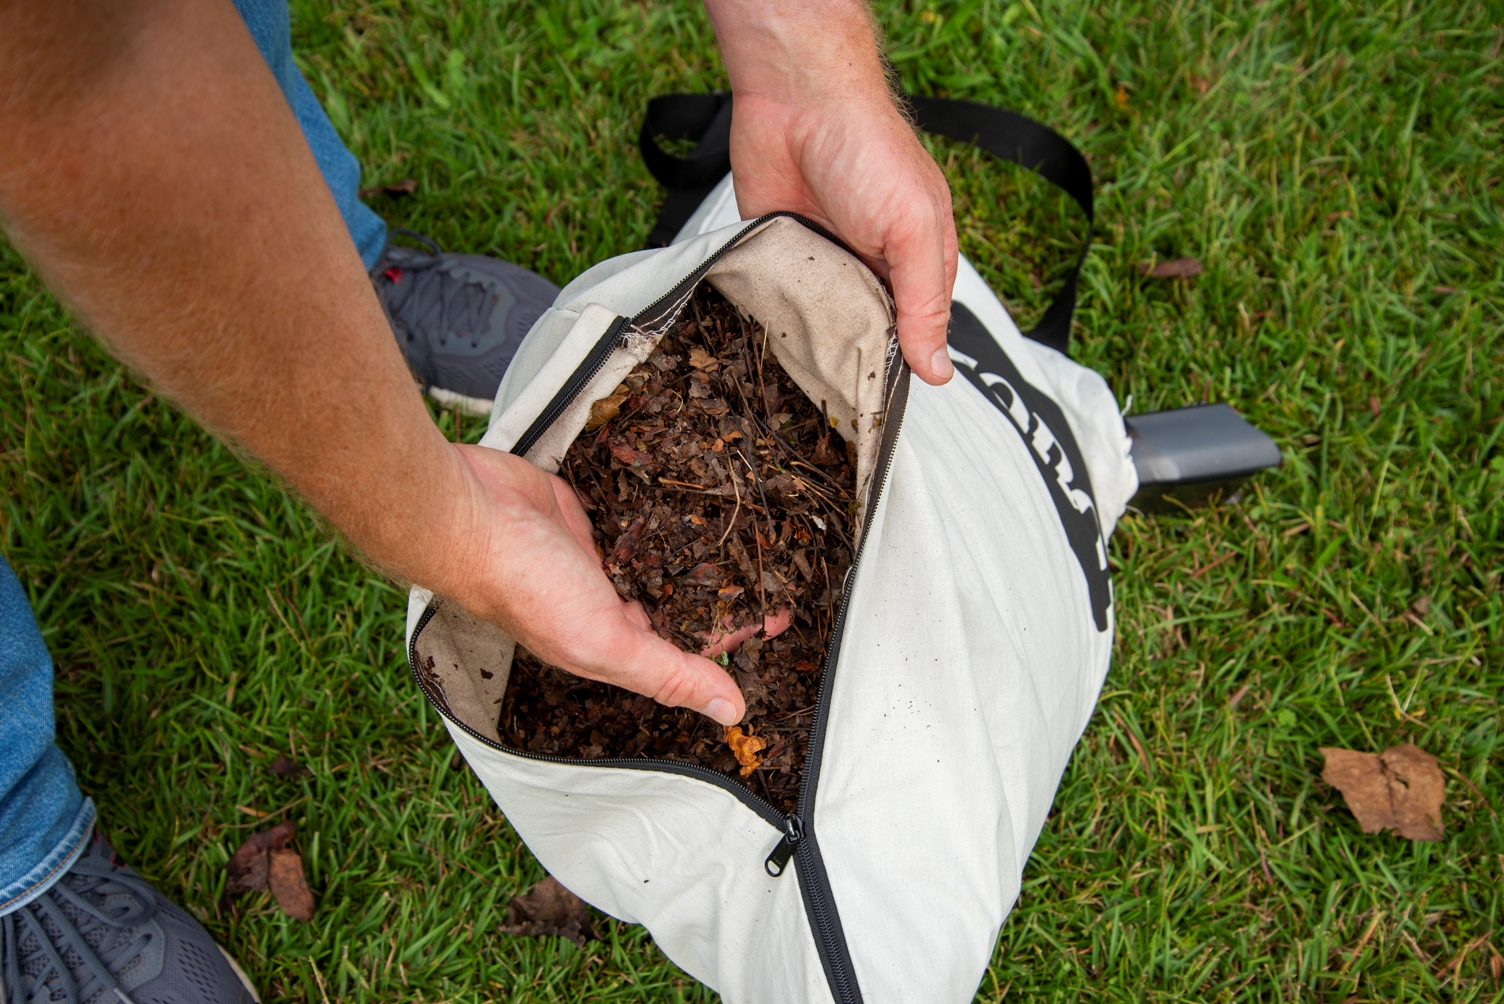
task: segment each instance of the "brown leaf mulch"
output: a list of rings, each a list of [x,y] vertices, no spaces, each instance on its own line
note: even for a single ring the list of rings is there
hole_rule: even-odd
[[[586,430],[567,451],[562,469],[592,517],[608,575],[623,599],[641,601],[656,630],[678,646],[723,661],[740,685],[749,710],[738,730],[724,730],[691,710],[666,708],[628,691],[564,674],[519,648],[498,724],[504,742],[528,752],[578,758],[658,758],[708,766],[744,784],[785,812],[794,808],[830,631],[851,560],[856,515],[854,453],[767,350],[768,334],[704,285],[654,351],[612,394],[595,403]]]

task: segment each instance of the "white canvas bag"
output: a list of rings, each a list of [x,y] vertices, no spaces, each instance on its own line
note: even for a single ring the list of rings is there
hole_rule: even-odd
[[[1105,542],[1137,484],[1121,415],[1103,379],[1054,350],[1022,336],[997,298],[964,258],[956,284],[951,349],[958,376],[942,388],[912,380],[894,346],[891,302],[869,269],[817,228],[787,214],[741,222],[728,177],[707,199],[673,245],[600,262],[570,283],[532,329],[501,385],[484,445],[520,453],[551,472],[584,425],[591,402],[607,395],[650,350],[699,283],[707,282],[766,328],[776,357],[809,397],[824,404],[856,446],[863,512],[857,555],[833,630],[797,810],[788,816],[716,771],[667,760],[562,761],[503,748],[496,729],[514,645],[501,631],[418,588],[410,596],[407,629],[412,670],[467,760],[538,860],[563,884],[606,914],[646,926],[669,958],[734,1004],[971,1001],[1075,743],[1088,721],[1109,663],[1113,631]]]

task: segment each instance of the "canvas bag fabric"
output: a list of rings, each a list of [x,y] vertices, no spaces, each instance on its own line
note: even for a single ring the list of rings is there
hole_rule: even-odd
[[[958,378],[939,388],[912,379],[891,350],[892,304],[857,258],[794,218],[741,222],[729,177],[712,192],[672,245],[604,261],[570,283],[530,333],[503,382],[483,445],[512,449],[549,468],[583,427],[590,401],[606,396],[665,330],[697,282],[707,281],[794,347],[777,355],[806,393],[825,402],[857,447],[865,506],[858,559],[821,697],[824,737],[812,737],[792,865],[775,878],[766,864],[790,823],[729,779],[671,766],[553,762],[501,749],[495,730],[514,646],[500,631],[416,588],[406,620],[413,669],[465,757],[542,865],[572,891],[611,916],[646,926],[669,958],[734,1004],[803,1001],[971,1001],[1072,749],[1089,718],[1109,662],[1113,626],[1104,542],[1137,484],[1120,413],[1103,379],[1052,349],[1024,338],[975,269],[961,260],[951,347]]]

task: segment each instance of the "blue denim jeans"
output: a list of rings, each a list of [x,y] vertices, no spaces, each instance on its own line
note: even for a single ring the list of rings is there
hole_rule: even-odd
[[[95,812],[92,801],[80,793],[71,764],[55,744],[52,693],[53,667],[29,602],[10,566],[0,557],[0,916],[37,898],[74,863],[91,831]],[[292,58],[287,0],[236,0],[236,5],[293,110],[367,269],[374,265],[385,244],[385,223],[357,198],[361,169],[354,155],[346,149]]]

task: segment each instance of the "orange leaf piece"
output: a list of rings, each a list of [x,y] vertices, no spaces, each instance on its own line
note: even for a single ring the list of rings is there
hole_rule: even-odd
[[[1376,833],[1391,828],[1411,840],[1435,842],[1442,840],[1441,813],[1445,782],[1436,758],[1408,742],[1376,754],[1337,748],[1321,748],[1326,763],[1321,778],[1341,791],[1347,805],[1365,833]]]
[[[762,765],[762,760],[758,753],[766,747],[766,741],[760,737],[743,733],[739,726],[731,726],[725,730],[725,740],[731,748],[741,766],[740,774],[745,777]]]

